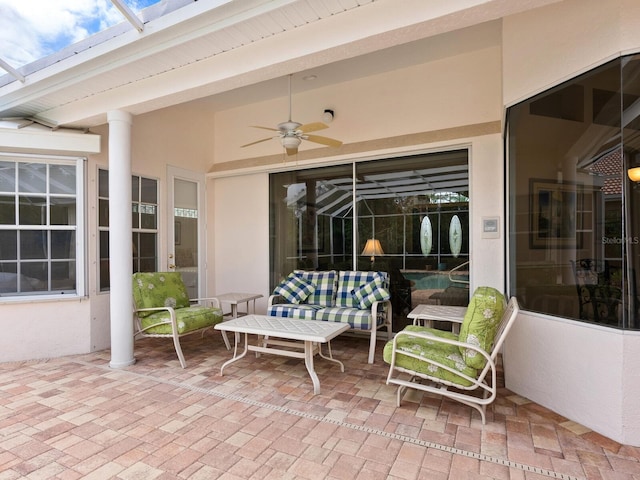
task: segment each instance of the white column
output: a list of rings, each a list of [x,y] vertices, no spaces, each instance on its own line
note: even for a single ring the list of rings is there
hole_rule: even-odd
[[[132,255],[131,186],[131,135],[132,115],[123,111],[110,111],[107,116],[109,125],[109,219],[110,303],[111,351],[110,368],[121,368],[134,363],[132,301]]]

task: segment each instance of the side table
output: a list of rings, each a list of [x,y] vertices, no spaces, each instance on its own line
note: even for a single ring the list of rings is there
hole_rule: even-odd
[[[255,300],[264,296],[261,294],[232,292],[230,293],[226,293],[216,296],[220,303],[230,305],[231,313],[224,314],[223,310],[223,317],[228,316],[227,320],[236,318],[249,314],[249,304],[252,303],[252,313],[255,313]],[[226,334],[226,331],[222,330],[221,332],[226,346],[228,350],[231,348],[229,341]],[[244,312],[239,312],[238,307],[239,304],[246,304],[246,308]]]
[[[463,322],[467,307],[438,305],[425,305],[421,304],[416,306],[406,317],[413,319],[413,324],[418,325],[422,324],[429,327],[433,327],[433,321],[442,321],[451,322],[453,331],[456,332],[459,330],[459,325]]]

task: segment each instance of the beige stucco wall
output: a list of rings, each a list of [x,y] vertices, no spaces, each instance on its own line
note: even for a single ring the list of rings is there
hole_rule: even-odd
[[[341,139],[347,147],[339,150],[302,144],[301,152],[314,149],[317,158],[283,157],[278,139],[242,149],[240,145],[268,136],[270,132],[249,128],[250,125],[274,126],[285,119],[288,112],[287,96],[266,102],[218,112],[216,118],[214,165],[220,168],[211,180],[213,195],[213,229],[215,286],[220,291],[233,291],[243,287],[266,295],[257,307],[264,310],[269,289],[269,242],[268,175],[263,172],[389,157],[415,152],[436,151],[462,147],[470,149],[471,190],[472,286],[483,284],[504,289],[503,239],[483,239],[480,233],[481,216],[498,216],[504,229],[503,198],[500,188],[502,176],[502,138],[500,134],[501,104],[501,53],[499,45],[463,53],[424,64],[293,95],[293,119],[302,122],[319,121],[324,108],[337,105],[335,120],[320,134]],[[247,169],[253,174],[247,175],[236,169],[252,162],[242,159],[249,155],[262,155],[272,163],[260,167],[261,157],[256,157],[255,166]],[[448,129],[447,134],[429,134]]]

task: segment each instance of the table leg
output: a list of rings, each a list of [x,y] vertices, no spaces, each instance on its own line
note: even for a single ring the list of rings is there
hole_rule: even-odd
[[[313,359],[314,353],[313,348],[314,350],[313,342],[309,341],[304,341],[305,349],[305,365],[309,373],[313,383],[314,389],[314,394],[320,394],[320,382],[314,368],[314,364]]]
[[[222,365],[220,372],[221,375],[223,375],[223,371],[226,366],[242,358],[247,355],[248,349],[248,335],[246,332],[244,336],[245,337],[244,348],[243,352],[239,356],[237,355],[238,351],[238,346],[240,335],[237,331],[235,335],[234,353],[233,357]]]
[[[344,364],[340,361],[332,357],[331,344],[332,343],[328,342],[327,345],[329,356],[325,356],[322,351],[322,344],[318,344],[318,352],[321,357],[327,360],[331,361],[340,365],[341,372],[344,372]]]

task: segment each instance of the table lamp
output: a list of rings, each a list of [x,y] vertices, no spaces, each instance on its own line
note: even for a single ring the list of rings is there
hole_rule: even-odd
[[[371,256],[371,265],[373,270],[374,260],[375,262],[375,256],[380,256],[385,254],[382,248],[379,240],[375,239],[368,239],[362,252],[362,256]]]

